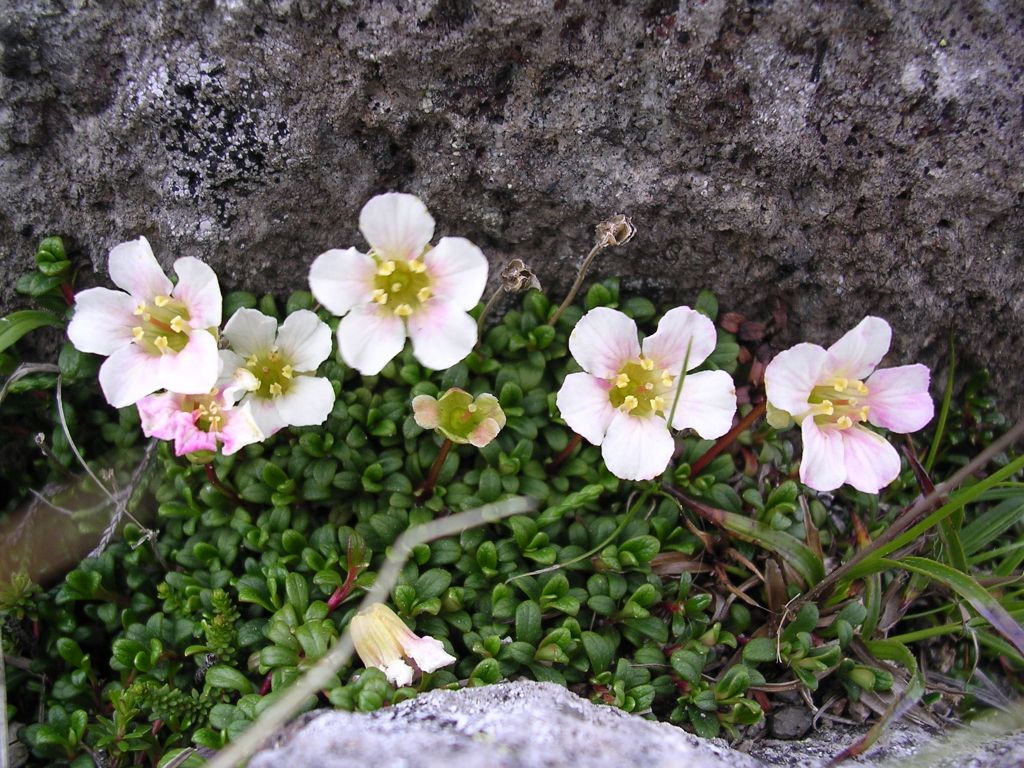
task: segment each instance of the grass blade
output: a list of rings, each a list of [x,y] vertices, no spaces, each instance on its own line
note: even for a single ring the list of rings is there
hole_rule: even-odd
[[[949,360],[947,376],[943,399],[936,424],[935,432],[929,452],[924,465],[925,469],[930,472],[933,468],[944,433],[950,409],[956,366],[956,358],[953,340],[951,335],[949,349]]]

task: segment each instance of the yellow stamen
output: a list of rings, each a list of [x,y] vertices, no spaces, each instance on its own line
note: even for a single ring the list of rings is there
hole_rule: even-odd
[[[833,380],[833,387],[836,392],[843,392],[848,386],[848,380],[844,378],[838,377]]]
[[[246,361],[246,365],[249,367],[255,367],[258,362],[258,358],[256,354],[252,354]]]
[[[631,394],[624,399],[621,408],[627,413],[638,407],[639,403],[636,397]]]
[[[293,369],[291,365],[286,365],[282,367],[280,374],[285,378],[290,380],[293,376]]]
[[[140,316],[144,314],[146,310],[146,306],[145,303],[139,303],[133,311],[134,314]]]
[[[271,360],[277,360],[279,356],[279,347],[275,346],[271,348],[268,354],[268,358]]]
[[[187,323],[180,315],[176,315],[169,323],[171,329],[177,333],[184,333],[188,327]]]
[[[400,317],[409,317],[413,312],[412,308],[407,304],[402,304],[398,305],[395,309],[395,314]]]
[[[269,390],[271,396],[276,397],[280,396],[283,392],[281,385],[277,382],[275,382],[270,385]]]
[[[665,406],[665,402],[664,398],[660,396],[655,396],[657,397],[652,398],[650,402],[653,411],[657,412],[664,411]]]
[[[170,302],[170,298],[167,296],[159,295],[154,298],[154,304],[158,307],[164,307]]]
[[[422,273],[426,271],[426,266],[424,261],[417,259],[415,259],[409,262],[409,270],[414,273]]]
[[[388,293],[382,289],[375,289],[372,294],[372,299],[377,303],[381,304],[385,304],[388,300]]]
[[[431,298],[432,294],[432,289],[428,286],[423,286],[417,293],[417,297],[419,301],[424,302]]]
[[[260,379],[253,376],[251,389],[248,391],[257,391],[262,388],[262,383]]]
[[[391,286],[391,291],[396,293],[400,291],[402,288],[402,283],[400,282],[394,282]]]
[[[142,318],[145,322],[149,322],[151,319],[151,314],[147,312],[143,312],[142,314]]]
[[[381,276],[388,276],[394,273],[396,266],[395,262],[392,259],[381,263],[376,273]]]
[[[662,384],[666,386],[670,386],[674,381],[674,376],[668,369],[662,370],[661,378]]]
[[[154,341],[154,346],[163,354],[167,353],[169,346],[168,339],[164,336],[158,336]]]
[[[136,341],[142,341],[145,335],[144,330],[141,326],[137,326],[132,329],[132,334]]]
[[[630,382],[629,376],[625,373],[621,373],[617,375],[615,384],[616,388],[624,388],[628,386]]]
[[[865,422],[868,418],[869,406],[863,406],[860,410],[860,420]]]
[[[653,390],[654,386],[653,382],[648,382],[644,384],[644,389],[648,391]]]
[[[868,394],[868,388],[863,381],[855,381],[855,386],[857,390],[860,394],[864,395]]]
[[[654,361],[646,358],[642,358],[639,362],[642,369],[646,371],[651,371],[654,367]]]
[[[846,429],[851,427],[853,423],[849,416],[843,415],[837,419],[836,424],[838,428],[842,429]]]

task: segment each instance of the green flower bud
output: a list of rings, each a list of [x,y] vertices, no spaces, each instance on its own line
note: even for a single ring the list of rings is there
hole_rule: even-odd
[[[461,444],[468,443],[480,448],[490,443],[505,425],[506,418],[496,397],[488,392],[474,397],[462,389],[452,387],[438,399],[427,395],[419,395],[412,400],[415,422],[425,429],[435,429],[454,443]]]

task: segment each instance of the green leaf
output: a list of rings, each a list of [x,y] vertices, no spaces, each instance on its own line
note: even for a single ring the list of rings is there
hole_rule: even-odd
[[[756,663],[767,663],[776,661],[777,657],[777,645],[775,639],[764,637],[751,639],[743,649],[742,657],[745,662]]]
[[[596,674],[608,669],[614,657],[614,647],[612,643],[596,632],[584,631],[581,635],[581,640],[590,663],[592,673]]]
[[[25,335],[35,329],[46,326],[55,327],[61,327],[64,323],[56,316],[49,312],[38,310],[20,310],[12,313],[0,319],[0,352],[11,346]]]
[[[226,665],[221,664],[212,666],[207,672],[205,679],[207,684],[213,687],[229,690],[234,690],[244,695],[255,691],[250,680],[239,671]]]
[[[529,600],[521,602],[515,611],[516,640],[536,645],[541,637],[541,612],[538,604]]]
[[[718,301],[714,293],[706,289],[702,289],[699,293],[694,305],[694,309],[713,320],[717,318],[719,307]]]

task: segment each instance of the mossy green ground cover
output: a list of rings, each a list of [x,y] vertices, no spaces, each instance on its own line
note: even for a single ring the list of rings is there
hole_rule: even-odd
[[[961,467],[1005,428],[977,375],[941,410],[945,425],[934,445],[918,435],[900,478],[877,498],[845,489],[822,495],[797,484],[793,432],[779,433],[757,419],[705,463],[712,442],[680,435],[677,454],[662,479],[641,483],[622,481],[605,470],[599,448],[577,441],[556,414],[555,395],[566,373],[578,370],[567,351],[568,334],[586,309],[616,306],[650,334],[660,314],[650,300],[621,296],[616,279],[596,284],[552,326],[556,302],[532,290],[495,322],[469,358],[441,374],[424,370],[407,348],[377,376],[363,378],[333,357],[319,369],[338,393],[334,409],[323,426],[286,429],[266,441],[202,466],[174,456],[169,443],[146,444],[134,408],[111,410],[98,394],[95,359],[64,346],[59,363],[66,428],[100,480],[127,499],[144,527],[127,521],[103,551],[42,587],[27,578],[47,552],[27,551],[3,587],[2,610],[9,722],[19,722],[34,765],[156,766],[187,746],[223,747],[340,637],[396,536],[419,523],[517,494],[537,499],[538,511],[415,548],[390,603],[417,633],[442,640],[458,662],[396,690],[378,670],[350,664],[307,705],[370,711],[435,688],[480,685],[521,677],[564,684],[584,697],[684,726],[703,736],[734,736],[762,719],[781,693],[806,690],[809,700],[847,718],[878,714],[905,692],[934,701],[946,690],[938,715],[968,715],[997,698],[989,679],[1017,688],[1021,658],[1011,636],[1022,609],[1017,582],[1024,551],[1019,538],[1024,492],[1013,480],[1012,454],[995,457],[1008,476],[968,498],[985,480],[978,474],[941,502],[954,507],[912,541],[800,604],[799,597],[882,534],[921,491]],[[19,460],[4,460],[7,519],[32,528],[41,505],[60,508],[61,525],[46,534],[54,551],[87,536],[92,547],[116,510],[81,473],[53,404],[56,373],[43,370],[16,381],[2,405],[0,428]],[[485,449],[456,444],[447,455],[429,500],[416,495],[438,454],[443,438],[416,425],[410,403],[418,394],[437,396],[451,387],[497,395],[508,424]],[[737,336],[719,327],[718,347],[703,368],[728,370],[749,402],[760,403],[758,364],[771,326]],[[282,302],[240,293],[225,296],[225,318],[242,305],[276,316],[316,305],[300,291]],[[693,305],[717,320],[717,301],[703,292]],[[40,288],[36,296],[56,310],[60,303]],[[11,533],[8,560],[23,541]],[[6,374],[14,369],[13,347],[5,355]]]

